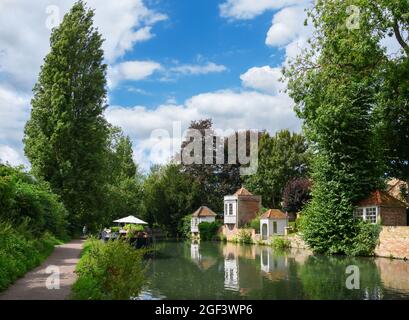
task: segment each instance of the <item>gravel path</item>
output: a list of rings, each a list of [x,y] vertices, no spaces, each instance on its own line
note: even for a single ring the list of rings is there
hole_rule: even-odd
[[[38,267],[27,273],[24,277],[19,279],[10,287],[4,292],[0,294],[0,300],[63,300],[69,298],[71,287],[76,280],[75,267],[79,260],[83,245],[84,240],[75,240],[62,245],[56,246],[52,254]],[[52,275],[56,274],[56,270],[59,270],[60,276],[59,289],[55,288],[47,289],[47,279]],[[52,285],[56,286],[56,281],[52,281],[53,277],[48,282]]]

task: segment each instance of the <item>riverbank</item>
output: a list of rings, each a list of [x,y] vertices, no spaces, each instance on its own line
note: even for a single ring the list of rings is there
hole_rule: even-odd
[[[68,299],[71,291],[71,287],[76,279],[75,269],[80,257],[83,245],[83,240],[74,240],[67,243],[56,246],[51,255],[38,267],[27,273],[4,292],[0,294],[0,300],[61,300]]]
[[[409,226],[383,226],[380,233],[377,245],[373,254],[378,257],[384,257],[394,259],[398,259],[409,260]],[[296,249],[302,249],[311,252],[311,250],[299,234],[292,234],[285,236],[281,236],[285,239],[289,241],[289,247]],[[260,235],[255,233],[254,229],[247,229],[254,244],[266,245],[268,246],[272,245],[271,240],[260,240]],[[235,235],[225,238],[230,242],[237,242],[236,238],[238,231]]]

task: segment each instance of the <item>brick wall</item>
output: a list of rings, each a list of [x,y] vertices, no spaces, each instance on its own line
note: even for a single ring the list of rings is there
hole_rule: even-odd
[[[381,217],[381,221],[382,225],[387,226],[407,226],[407,216],[406,209],[404,208],[382,207],[380,213]]]
[[[409,227],[398,226],[394,227],[390,226],[384,226],[380,234],[379,239],[379,243],[375,250],[375,255],[383,257],[391,257],[403,259],[409,259]]]
[[[245,196],[242,196],[238,197],[238,226],[241,227],[248,223],[256,217],[257,212],[259,212],[261,208],[261,198],[258,196],[253,196],[249,197]]]

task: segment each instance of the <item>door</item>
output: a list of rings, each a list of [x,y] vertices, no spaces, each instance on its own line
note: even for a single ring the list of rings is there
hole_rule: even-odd
[[[267,232],[268,234],[267,230],[268,232],[268,227],[266,223],[263,223],[262,226],[262,240],[266,240],[268,239],[268,235]]]

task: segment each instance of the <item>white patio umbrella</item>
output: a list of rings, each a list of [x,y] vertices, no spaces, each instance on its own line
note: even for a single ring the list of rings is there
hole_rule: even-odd
[[[117,223],[132,224],[146,224],[148,223],[135,217],[131,215],[127,217],[125,217],[114,221],[112,221]]]

